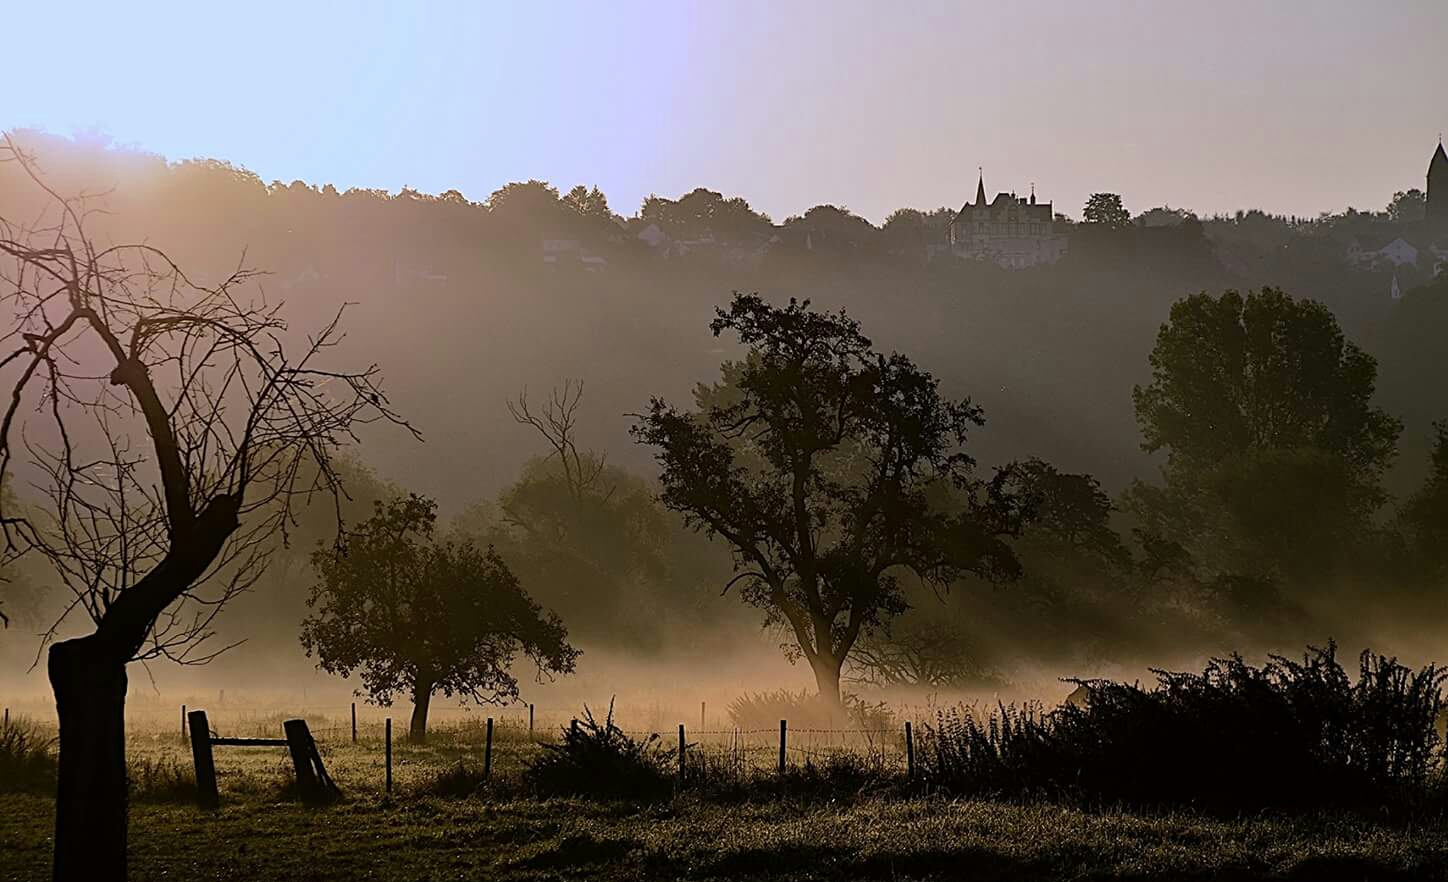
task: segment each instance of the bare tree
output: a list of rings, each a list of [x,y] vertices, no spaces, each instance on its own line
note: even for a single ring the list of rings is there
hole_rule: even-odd
[[[124,709],[129,661],[158,657],[199,664],[216,655],[208,643],[219,610],[258,578],[299,496],[339,491],[331,454],[362,423],[383,420],[404,425],[379,390],[375,365],[359,372],[325,370],[318,364],[340,338],[340,312],[316,334],[293,344],[278,306],[241,297],[255,275],[242,268],[214,287],[194,282],[161,251],[146,245],[101,246],[87,233],[87,200],[63,198],[46,185],[29,157],[7,136],[0,145],[0,163],[13,164],[50,197],[47,212],[25,223],[0,218],[0,295],[14,322],[0,334],[0,379],[11,389],[0,422],[0,480],[26,482],[45,503],[16,508],[15,495],[0,492],[0,517],[7,559],[34,553],[47,559],[71,596],[64,613],[47,634],[49,673],[60,723],[54,877],[59,880],[125,878],[126,833]],[[94,627],[86,636],[57,641],[61,627],[78,612]]]
[[[511,400],[506,403],[509,411],[517,423],[534,427],[543,437],[560,461],[569,495],[576,504],[597,485],[606,469],[606,456],[591,452],[580,452],[575,442],[576,413],[582,401],[584,386],[583,381],[565,380],[562,389],[555,387],[540,411],[536,412],[530,407],[526,387],[522,390],[516,402]],[[605,501],[612,490],[604,492]]]

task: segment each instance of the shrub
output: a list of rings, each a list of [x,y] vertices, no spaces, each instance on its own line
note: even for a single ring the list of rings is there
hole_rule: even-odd
[[[547,795],[579,795],[630,798],[655,798],[671,793],[676,750],[664,749],[657,733],[642,739],[632,738],[614,724],[612,700],[606,720],[597,722],[586,705],[577,726],[564,727],[559,744],[543,743],[541,753],[526,767],[525,778],[540,792]]]
[[[1267,807],[1359,806],[1427,795],[1441,769],[1435,720],[1443,705],[1441,687],[1446,673],[1432,665],[1415,672],[1392,659],[1364,651],[1355,683],[1337,661],[1335,644],[1324,649],[1310,648],[1300,663],[1276,655],[1258,669],[1237,656],[1211,661],[1200,675],[1158,671],[1154,689],[1105,681],[1075,681],[1089,693],[1085,706],[1066,705],[1053,711],[1000,706],[985,717],[967,708],[941,713],[922,738],[921,765],[924,779],[949,791],[1015,795],[1072,795],[1082,799],[1143,804],[1186,804],[1233,810]]]
[[[0,792],[54,793],[56,785],[57,763],[53,748],[54,740],[43,736],[39,729],[22,719],[0,725]]]
[[[894,715],[884,703],[872,704],[851,693],[843,696],[844,714],[817,695],[804,690],[797,693],[784,689],[754,693],[744,693],[730,702],[726,709],[732,723],[743,730],[776,728],[780,720],[787,720],[793,729],[854,729],[874,731],[892,730],[896,728]]]

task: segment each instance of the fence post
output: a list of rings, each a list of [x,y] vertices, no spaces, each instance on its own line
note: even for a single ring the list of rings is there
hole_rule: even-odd
[[[701,701],[700,706],[700,733],[704,732],[707,728],[706,723],[706,702]]]
[[[357,726],[356,707],[355,702],[351,702],[351,739],[354,744],[357,742]]]
[[[528,734],[531,741],[534,734],[534,704],[529,703],[528,708],[529,715],[528,720]]]
[[[385,720],[385,759],[386,775],[385,792],[390,795],[392,788],[392,722],[390,717]]]
[[[7,706],[4,710],[4,727],[8,729],[9,727],[10,712]]]
[[[493,718],[487,718],[484,763],[484,777],[489,779],[491,770],[494,727],[494,722]]]
[[[905,740],[907,764],[907,779],[913,779],[915,772],[915,760],[913,740],[912,725],[910,721],[905,721]]]
[[[183,740],[187,737],[188,725],[187,705],[183,704],[181,706],[181,735]]]
[[[312,740],[305,719],[292,719],[284,721],[283,726],[288,748],[294,767],[299,792],[303,798],[311,798],[320,791],[319,781],[312,765]]]
[[[219,805],[219,799],[209,725],[205,710],[191,711],[188,717],[190,738],[197,789],[197,804],[204,809],[216,809]]]
[[[678,770],[680,782],[683,783],[685,772],[685,761],[686,741],[685,726],[682,722],[678,728]]]
[[[780,725],[778,770],[781,775],[785,773],[786,765],[787,722],[787,721],[781,718]]]

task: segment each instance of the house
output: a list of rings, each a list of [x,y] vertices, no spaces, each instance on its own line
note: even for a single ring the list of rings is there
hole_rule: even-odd
[[[1360,242],[1355,239],[1349,244],[1346,254],[1347,260],[1351,263],[1367,269],[1383,265],[1391,265],[1395,267],[1416,265],[1420,250],[1400,236],[1380,248],[1370,250],[1363,248]]]

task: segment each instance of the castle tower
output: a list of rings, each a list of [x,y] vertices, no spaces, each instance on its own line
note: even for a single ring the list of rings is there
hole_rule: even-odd
[[[1440,142],[1431,160],[1427,175],[1426,215],[1429,221],[1448,223],[1448,155],[1445,151],[1440,136]]]

